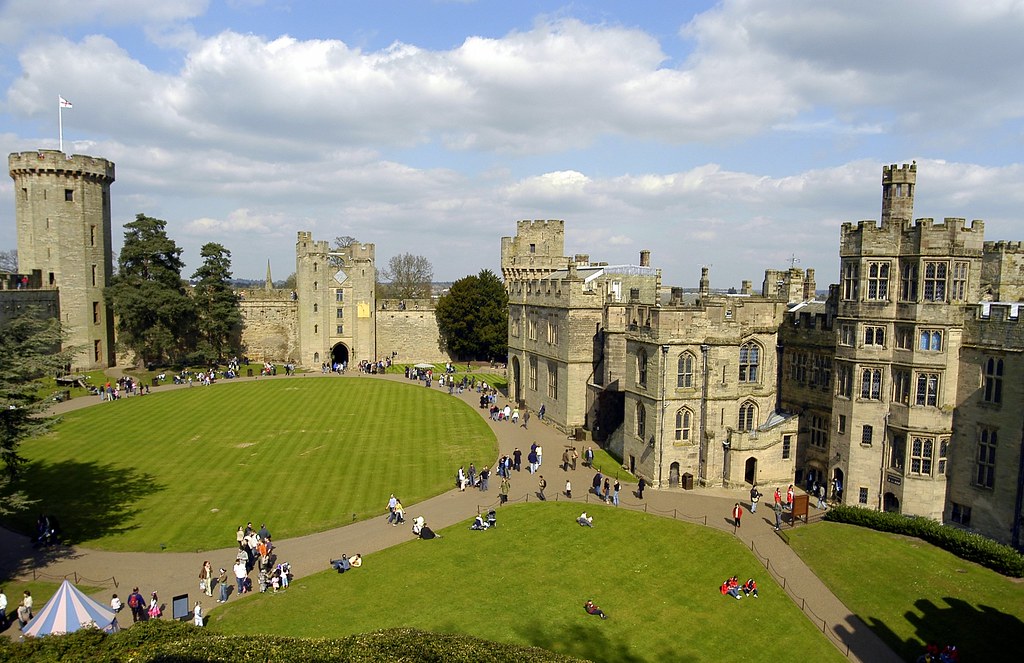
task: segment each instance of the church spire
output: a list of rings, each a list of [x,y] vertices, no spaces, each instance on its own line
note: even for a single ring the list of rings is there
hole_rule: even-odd
[[[268,259],[266,275],[265,288],[267,290],[271,290],[274,288],[272,279],[271,270],[271,266],[270,259]]]

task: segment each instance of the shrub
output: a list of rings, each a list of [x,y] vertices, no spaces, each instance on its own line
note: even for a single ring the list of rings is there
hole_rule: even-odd
[[[1013,548],[968,531],[944,525],[926,518],[914,517],[843,505],[835,505],[826,512],[825,519],[830,521],[851,524],[880,531],[916,537],[945,550],[963,559],[974,562],[1007,576],[1018,578],[1024,577],[1024,557]]]
[[[479,661],[492,661],[496,663],[571,663],[579,660],[538,648],[490,642],[463,635],[424,632],[412,629],[392,629],[334,639],[302,639],[273,636],[226,636],[211,630],[195,628],[191,623],[156,621],[138,623],[128,630],[106,635],[94,629],[86,629],[67,635],[51,636],[15,643],[0,637],[0,662],[45,663],[74,660],[101,663],[130,660],[136,663],[253,662],[297,660],[312,662],[364,663],[399,660],[408,663],[469,663]]]

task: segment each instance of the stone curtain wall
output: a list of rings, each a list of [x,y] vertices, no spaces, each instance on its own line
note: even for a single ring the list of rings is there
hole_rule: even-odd
[[[452,360],[449,354],[441,348],[441,341],[434,308],[430,301],[408,300],[403,303],[396,300],[380,300],[376,312],[376,344],[378,357],[384,358],[397,351],[394,361],[398,363],[434,362],[444,362]]]
[[[298,328],[297,302],[292,299],[291,290],[246,290],[241,293],[243,297],[239,304],[243,322],[242,341],[244,355],[255,361],[281,361],[298,360]]]

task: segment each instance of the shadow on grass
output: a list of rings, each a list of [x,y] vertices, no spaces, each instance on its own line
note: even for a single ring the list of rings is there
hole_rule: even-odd
[[[604,624],[598,617],[589,617],[592,623],[570,625],[562,629],[556,628],[536,622],[524,626],[520,631],[521,637],[532,646],[539,647],[553,652],[599,663],[648,663],[652,661],[673,661],[680,663],[698,659],[684,655],[677,651],[660,651],[647,658],[630,651],[630,642],[613,641],[600,627]],[[608,620],[613,620],[615,615],[611,615]]]
[[[995,661],[1005,659],[1007,643],[1019,643],[1024,640],[1024,623],[1017,617],[989,606],[975,606],[961,599],[944,597],[948,607],[941,607],[926,599],[915,601],[916,612],[907,611],[904,618],[916,628],[915,636],[903,640],[882,621],[869,618],[867,622],[873,631],[904,660],[916,660],[924,651],[926,644],[933,643],[941,649],[947,645],[955,645],[959,651],[961,660],[978,661]]]
[[[128,532],[139,526],[131,523],[140,510],[136,505],[140,499],[163,490],[152,475],[112,465],[87,462],[66,461],[57,463],[30,463],[12,489],[23,491],[32,506],[5,519],[4,525],[11,529],[0,531],[0,577],[12,577],[58,560],[73,559],[75,554],[66,545],[75,545],[87,540]],[[34,549],[31,543],[36,518],[41,512],[56,517],[61,527],[63,544]]]

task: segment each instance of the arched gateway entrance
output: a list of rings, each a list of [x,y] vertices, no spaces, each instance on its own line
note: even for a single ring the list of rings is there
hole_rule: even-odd
[[[342,343],[337,343],[331,350],[331,358],[332,364],[345,365],[349,362],[349,349]]]

